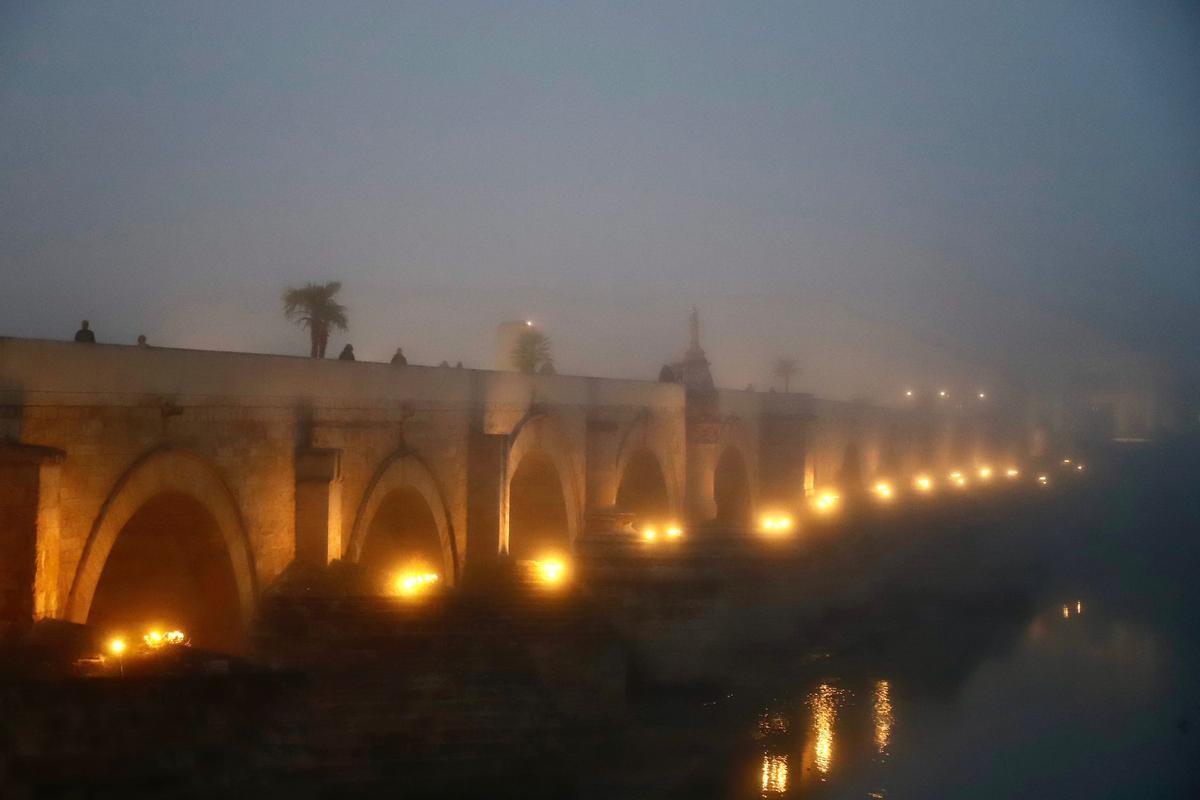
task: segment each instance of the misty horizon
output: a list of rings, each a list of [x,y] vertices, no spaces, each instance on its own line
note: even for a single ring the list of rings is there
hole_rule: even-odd
[[[310,5],[273,15],[267,7],[7,9],[0,33],[0,169],[6,188],[0,227],[1,335],[68,338],[81,317],[91,319],[102,341],[131,344],[143,332],[153,344],[301,354],[306,338],[281,318],[278,294],[305,281],[341,280],[352,324],[346,336],[363,360],[384,360],[401,345],[415,362],[492,367],[495,324],[505,319],[535,317],[550,334],[563,372],[650,379],[686,345],[686,311],[698,305],[715,377],[722,386],[768,388],[772,359],[795,356],[804,370],[793,387],[835,397],[889,398],[903,385],[1038,380],[1076,362],[1140,356],[1185,373],[1197,369],[1200,229],[1200,98],[1195,91],[1197,15],[1170,4],[1144,15],[1137,4],[1029,4],[1021,14],[927,2],[903,11],[710,7],[678,15],[666,6],[601,15],[585,8],[409,7],[349,15]]]

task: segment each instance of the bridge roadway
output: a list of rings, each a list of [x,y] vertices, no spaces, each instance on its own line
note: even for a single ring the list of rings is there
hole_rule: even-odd
[[[823,400],[805,394],[691,389],[672,383],[324,360],[268,355],[11,339],[0,341],[0,626],[45,618],[111,623],[130,609],[156,602],[200,629],[210,627],[212,645],[231,645],[263,594],[290,566],[319,567],[337,559],[389,570],[401,559],[416,557],[450,586],[471,581],[511,562],[555,552],[568,557],[582,537],[601,537],[628,524],[680,525],[688,538],[721,522],[744,523],[766,508],[793,512],[826,486],[851,494],[882,476],[901,481],[916,473],[1022,457],[1023,430],[998,412],[888,408]],[[196,615],[183,606],[198,599],[218,610]],[[173,575],[186,583],[183,600],[171,596]],[[210,619],[223,609],[233,622]]]

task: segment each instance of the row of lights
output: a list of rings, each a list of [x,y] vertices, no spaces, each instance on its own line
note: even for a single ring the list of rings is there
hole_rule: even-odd
[[[683,535],[683,528],[676,523],[670,523],[660,528],[658,524],[650,523],[641,528],[641,536],[643,540],[649,543],[653,543],[666,540],[666,541],[677,540],[681,539]]]
[[[759,519],[759,532],[769,536],[790,532],[795,527],[795,521],[790,515],[779,512],[769,512]],[[819,515],[830,515],[840,507],[841,496],[832,490],[825,490],[816,494],[810,501],[810,508]],[[870,491],[878,502],[889,502],[896,498],[898,493],[896,486],[890,480],[878,480],[870,487]],[[922,473],[912,477],[912,489],[919,494],[930,494],[936,487],[936,482],[930,474]],[[948,472],[946,480],[954,489],[966,489],[971,479],[964,471],[956,469]],[[995,469],[987,464],[975,469],[975,476],[981,482],[990,482],[996,474]],[[1011,481],[1020,477],[1021,471],[1016,467],[1010,466],[1003,471],[1004,478]],[[1036,482],[1043,487],[1049,484],[1049,475],[1040,472],[1036,477]],[[1077,471],[1083,471],[1084,467],[1068,458],[1062,461]]]
[[[146,632],[142,638],[142,646],[145,651],[155,651],[165,647],[187,645],[188,639],[185,633],[179,630],[162,631],[153,629]],[[108,654],[117,658],[124,658],[129,652],[129,643],[125,637],[120,635],[109,638],[106,647]]]
[[[435,572],[420,568],[399,572],[393,580],[393,593],[404,598],[416,598],[428,594],[440,581],[440,576]],[[530,573],[539,584],[546,587],[557,587],[567,579],[566,561],[557,555],[548,555],[528,562]],[[676,522],[658,523],[648,523],[640,529],[640,538],[650,545],[682,540],[684,529]],[[788,535],[795,527],[795,519],[788,513],[776,511],[763,514],[759,521],[759,532],[769,536]],[[834,491],[826,490],[817,494],[811,501],[812,510],[823,515],[831,514],[840,507],[841,497]],[[889,502],[897,496],[897,490],[889,480],[879,480],[872,485],[871,491],[880,502]],[[935,481],[929,474],[921,473],[912,478],[912,487],[917,493],[928,494],[935,489]],[[952,470],[946,478],[955,488],[966,488],[969,478],[960,470]],[[994,473],[992,466],[984,465],[977,468],[976,473],[980,481],[990,481]],[[1005,479],[1014,480],[1022,474],[1017,467],[1009,467],[1004,472]],[[1083,472],[1084,466],[1064,457],[1063,464]],[[1036,476],[1037,483],[1047,486],[1049,478],[1043,473]]]
[[[950,391],[943,389],[939,389],[937,392],[937,396],[942,399],[948,399],[950,396]],[[912,389],[906,389],[904,392],[904,396],[911,399],[917,397],[917,392]],[[981,390],[976,392],[976,396],[978,400],[987,400],[987,393]]]

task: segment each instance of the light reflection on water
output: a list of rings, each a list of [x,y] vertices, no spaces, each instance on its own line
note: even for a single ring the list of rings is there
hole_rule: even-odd
[[[812,715],[812,766],[823,776],[831,771],[834,755],[834,740],[838,709],[847,694],[843,691],[823,682],[807,699]]]
[[[788,788],[788,756],[784,754],[764,754],[762,758],[761,777],[761,797],[768,797],[785,793]]]
[[[890,694],[890,683],[885,680],[880,680],[875,683],[873,709],[874,715],[875,744],[879,755],[887,755],[894,723],[894,714]]]
[[[1011,645],[981,658],[946,691],[929,688],[911,666],[884,679],[821,679],[783,714],[773,708],[760,714],[755,734],[765,742],[755,788],[757,796],[952,796],[970,789],[973,781],[985,780],[989,789],[978,796],[1006,797],[1045,757],[1038,745],[1059,748],[1065,761],[1114,742],[1135,751],[1147,744],[1129,741],[1124,725],[1128,714],[1147,715],[1160,702],[1164,668],[1162,645],[1152,629],[1129,620],[1085,615],[1083,599],[1048,603],[1016,630]],[[1075,796],[1086,796],[1084,780]],[[1003,765],[994,755],[1005,751]],[[975,743],[967,752],[964,742]]]

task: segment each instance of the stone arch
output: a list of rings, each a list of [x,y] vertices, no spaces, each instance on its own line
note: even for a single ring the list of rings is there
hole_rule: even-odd
[[[747,525],[752,520],[754,505],[748,466],[741,449],[733,446],[726,446],[720,450],[714,467],[713,486],[713,496],[716,508],[716,519],[723,523],[733,525]]]
[[[678,518],[681,514],[681,495],[671,454],[653,437],[647,417],[643,414],[630,425],[622,439],[619,447],[615,473],[617,481],[617,506],[621,506],[621,495],[627,477],[636,477],[629,472],[631,467],[647,475],[652,475],[651,464],[661,478],[665,495],[665,514]]]
[[[357,511],[345,553],[345,559],[355,562],[360,560],[370,527],[385,502],[396,492],[411,490],[423,499],[433,519],[441,549],[442,573],[448,585],[454,585],[458,582],[459,562],[453,530],[441,487],[433,473],[423,461],[409,450],[394,453],[383,461],[364,492]]]
[[[618,511],[633,514],[641,520],[655,519],[661,522],[676,514],[671,502],[667,479],[657,458],[649,448],[638,448],[628,459],[621,473],[617,488],[616,507]]]
[[[573,547],[581,528],[582,502],[577,480],[576,460],[566,438],[554,419],[544,414],[530,414],[515,427],[511,437],[506,465],[504,492],[505,523],[503,529],[502,553],[510,553],[512,494],[512,484],[526,458],[545,459],[553,467],[565,512],[567,547]]]
[[[752,447],[749,432],[743,422],[734,416],[722,421],[717,440],[716,459],[713,463],[713,475],[712,484],[713,498],[716,503],[718,518],[722,517],[718,493],[725,488],[718,485],[718,478],[730,477],[745,484],[738,489],[746,494],[742,502],[747,520],[751,519],[757,506],[757,475],[756,464],[753,454],[757,451]],[[738,474],[732,474],[722,471],[723,464],[727,468],[732,468]]]
[[[181,495],[200,505],[212,518],[230,561],[243,625],[247,625],[253,613],[256,595],[256,576],[252,553],[236,497],[213,464],[198,454],[186,450],[167,449],[152,451],[134,462],[117,481],[98,512],[83,550],[69,593],[65,616],[69,621],[86,623],[104,569],[119,535],[138,512],[157,498],[166,495]]]

